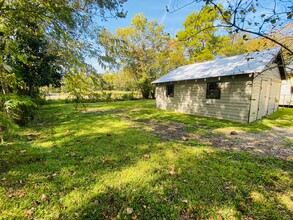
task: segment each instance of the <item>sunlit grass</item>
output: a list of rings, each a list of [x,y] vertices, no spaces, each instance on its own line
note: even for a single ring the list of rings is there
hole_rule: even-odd
[[[42,106],[34,122],[18,131],[18,135],[0,147],[0,219],[21,219],[25,218],[48,219],[184,219],[239,219],[243,218],[264,219],[292,219],[292,173],[293,167],[292,162],[266,157],[254,156],[244,152],[236,152],[222,151],[198,142],[194,144],[177,140],[161,141],[161,137],[152,135],[152,129],[146,123],[136,127],[131,123],[135,121],[164,123],[177,122],[185,124],[188,132],[196,132],[203,136],[208,134],[208,130],[234,129],[243,131],[266,130],[274,126],[292,126],[283,122],[292,120],[292,109],[284,110],[250,125],[246,125],[232,122],[157,110],[152,100],[89,104],[85,108],[89,113],[76,112],[71,104],[58,104]]]

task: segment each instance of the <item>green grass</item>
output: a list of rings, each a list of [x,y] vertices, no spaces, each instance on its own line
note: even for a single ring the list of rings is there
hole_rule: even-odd
[[[292,127],[293,109],[284,109],[260,121],[247,125],[227,121],[163,111],[156,109],[153,101],[140,100],[123,102],[88,104],[87,111],[97,110],[101,112],[85,113],[75,112],[71,104],[54,104],[42,106],[32,123],[19,131],[17,135],[0,147],[0,219],[21,219],[25,218],[48,219],[197,219],[242,219],[250,217],[254,219],[292,219],[293,206],[292,201],[293,193],[292,189],[293,163],[269,157],[256,156],[243,152],[224,151],[197,143],[193,147],[189,142],[175,141],[161,141],[160,137],[151,134],[144,129],[133,126],[133,121],[164,123],[177,122],[186,124],[188,132],[197,132],[205,136],[211,131],[218,129],[237,129],[250,132],[267,130],[274,126]]]

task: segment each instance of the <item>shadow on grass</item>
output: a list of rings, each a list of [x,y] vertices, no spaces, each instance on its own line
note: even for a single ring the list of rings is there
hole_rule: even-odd
[[[290,195],[292,184],[293,163],[271,158],[254,156],[241,152],[225,152],[207,147],[190,147],[182,143],[170,142],[161,143],[159,138],[130,127],[129,122],[114,114],[85,114],[73,112],[71,105],[43,106],[34,124],[19,133],[19,140],[0,146],[1,162],[0,208],[2,212],[0,218],[22,218],[26,216],[32,218],[91,219],[130,218],[147,219],[175,219],[224,218],[228,219],[249,217],[260,218],[291,219]],[[136,113],[138,108],[154,104],[150,102],[146,104],[129,102],[118,105],[89,105],[88,108],[111,109],[128,107],[127,114],[135,120],[139,117],[160,120],[178,120],[176,114],[167,113],[160,118],[156,110],[145,110],[140,114]],[[193,116],[182,115],[181,123],[195,123]],[[32,141],[27,141],[26,136],[33,132],[37,134]],[[41,199],[42,194],[46,195],[46,199]]]

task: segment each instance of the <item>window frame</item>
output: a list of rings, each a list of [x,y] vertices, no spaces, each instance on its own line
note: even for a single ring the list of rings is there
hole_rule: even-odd
[[[208,82],[206,87],[206,99],[221,99],[221,83],[219,82]],[[213,87],[215,88],[210,88]]]
[[[175,88],[174,84],[168,84],[170,85],[166,85],[166,97],[174,97],[174,86]]]

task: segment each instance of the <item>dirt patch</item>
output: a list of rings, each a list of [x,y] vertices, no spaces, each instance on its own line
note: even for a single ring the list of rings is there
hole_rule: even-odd
[[[242,131],[238,131],[234,133],[230,131],[224,134],[219,134],[207,129],[207,135],[201,136],[195,132],[187,132],[185,129],[186,125],[182,123],[175,123],[171,122],[164,124],[150,120],[136,121],[131,120],[133,127],[141,128],[145,131],[160,137],[162,141],[178,140],[181,141],[195,140],[205,145],[210,145],[216,148],[219,148],[223,150],[232,150],[249,152],[257,155],[270,156],[286,160],[293,160],[293,128],[282,128],[276,127],[267,131],[256,133],[249,133]],[[146,131],[144,127],[149,128]]]
[[[152,135],[160,137],[162,141],[179,140],[184,140],[184,139],[189,137],[189,133],[184,130],[185,126],[185,124],[181,123],[166,123],[164,124],[160,123],[150,120],[132,120],[132,127],[135,127],[140,128],[147,132],[152,134]]]
[[[187,140],[189,137],[189,133],[185,131],[184,130],[185,125],[181,123],[173,123],[165,125],[164,124],[156,123],[152,123],[151,126],[153,130],[151,132],[153,135],[160,136],[162,141],[177,140]]]
[[[267,156],[271,156],[287,160],[293,160],[293,128],[274,128],[270,130],[258,133],[237,132],[237,135],[231,135],[230,133],[223,135],[219,135],[216,137],[209,139],[210,142],[213,147],[220,148],[226,150],[238,150],[247,151],[255,154]]]

